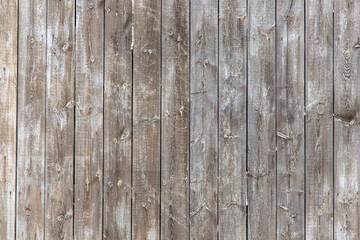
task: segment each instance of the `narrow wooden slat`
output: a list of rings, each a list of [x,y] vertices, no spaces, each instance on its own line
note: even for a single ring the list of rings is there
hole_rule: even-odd
[[[333,104],[333,57],[332,0],[326,0],[324,1],[306,1],[306,42],[306,101],[305,105],[306,109],[306,203],[306,239],[333,239],[333,178],[332,174],[333,170],[333,122],[332,118]]]
[[[334,180],[334,234],[335,239],[360,239],[360,207],[359,196],[360,174],[360,166],[359,162],[360,154],[359,110],[360,102],[359,96],[360,90],[360,49],[360,30],[358,26],[360,13],[360,1],[344,1],[334,0],[334,7],[335,14],[334,39],[334,89],[335,95],[334,102],[335,106],[334,111],[335,120],[334,129],[334,165],[335,169]]]
[[[241,0],[226,0],[220,1],[219,49],[219,106],[220,110],[219,123],[219,204],[219,233],[220,239],[246,239],[246,210],[247,192],[246,169],[246,108],[247,40],[247,1]]]
[[[15,198],[16,194],[15,190],[16,186],[16,132],[17,112],[16,114],[17,96],[17,55],[18,5],[17,1],[6,1],[4,0],[0,2],[0,8],[2,13],[0,19],[1,24],[0,35],[0,51],[2,54],[0,57],[0,118],[0,142],[0,196],[0,239],[14,239],[15,235]]]
[[[292,1],[282,0],[278,0],[276,8],[277,28],[276,27],[277,78],[276,82],[277,92],[277,210],[277,235],[278,239],[304,239],[304,234],[305,224],[304,220],[305,190],[304,173],[305,175],[304,162],[304,73],[304,4],[303,0],[296,0]]]
[[[76,75],[75,126],[75,204],[74,227],[74,235],[75,239],[102,239],[102,208],[103,186],[103,40],[104,2],[101,0],[88,1],[84,0],[76,0]]]
[[[247,172],[249,204],[248,215],[248,225],[249,239],[276,239],[276,161],[275,157],[276,147],[275,124],[275,15],[275,0],[252,0],[248,2],[249,29],[248,62],[248,174]]]
[[[18,148],[17,177],[17,226],[16,235],[18,239],[44,239],[44,195],[45,129],[45,107],[46,55],[46,0],[37,0],[31,1],[21,0],[19,3],[19,27],[18,84],[18,140],[17,144]]]
[[[46,187],[45,210],[45,239],[70,239],[73,235],[73,164],[74,142],[74,63],[73,59],[74,53],[74,41],[75,1],[48,1],[47,44],[46,111]]]
[[[218,157],[218,47],[218,1],[214,0],[195,0],[191,2],[190,16],[191,29],[190,50],[191,48],[190,62],[190,132],[190,235],[190,239],[217,239],[217,191]]]
[[[131,1],[107,0],[105,3],[105,69],[104,116],[104,231],[103,233],[104,239],[131,239],[131,130],[132,70],[132,55],[131,51],[132,29],[132,8]]]
[[[134,0],[134,20],[133,25],[134,29],[133,70],[133,164],[133,178],[132,235],[133,239],[158,239],[160,235],[160,130],[161,78],[161,0]]]
[[[162,152],[161,159],[162,163],[161,176],[161,181],[162,185],[161,192],[161,239],[189,239],[189,206],[188,202],[189,192],[188,186],[189,180],[189,168],[188,164],[189,156],[189,0],[162,0],[162,97],[162,132],[161,145]]]

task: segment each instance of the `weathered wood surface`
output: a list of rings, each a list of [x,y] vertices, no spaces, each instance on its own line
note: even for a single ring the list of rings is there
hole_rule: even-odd
[[[131,239],[131,168],[132,112],[132,54],[131,50],[132,34],[132,6],[131,1],[109,0],[105,2],[105,57],[104,121],[104,217],[103,237],[106,239]]]
[[[247,180],[246,177],[246,107],[247,51],[247,28],[248,24],[247,13],[247,2],[243,0],[228,0],[224,1],[220,1],[219,18],[219,116],[219,190],[218,194],[219,224],[219,239],[246,239]]]
[[[104,2],[100,0],[89,1],[83,0],[76,0],[76,45],[75,49],[76,59],[75,79],[76,77],[75,112],[75,179],[74,204],[75,211],[74,220],[74,239],[101,239],[103,235],[102,231],[103,189],[103,90],[103,73],[104,35],[103,31],[104,13]]]
[[[133,1],[134,13],[133,25],[134,29],[133,38],[133,144],[133,178],[132,233],[133,239],[159,239],[160,235],[160,199],[161,191],[160,167],[161,147],[160,149],[161,123],[161,0],[140,0]]]
[[[332,8],[333,0],[328,0],[324,1],[306,1],[306,25],[305,42],[306,56],[305,60],[306,78],[305,84],[306,94],[305,108],[306,114],[306,178],[306,203],[305,207],[306,215],[306,239],[333,239],[333,33],[332,18],[333,12]]]
[[[46,0],[36,0],[34,1],[19,1],[19,33],[18,46],[19,50],[18,59],[18,109],[17,168],[17,184],[16,237],[19,239],[43,239],[44,235],[45,173],[45,102],[46,68]]]
[[[47,7],[47,64],[46,87],[46,159],[45,220],[45,239],[68,239],[72,237],[73,233],[73,189],[74,137],[74,62],[73,60],[75,39],[74,31],[75,1],[49,1]]]
[[[17,23],[18,15],[18,3],[14,1],[0,1],[1,15],[0,20],[1,24],[0,35],[0,50],[1,54],[0,59],[0,129],[0,201],[0,239],[14,239],[15,235],[15,223],[16,205],[15,201],[16,191],[16,146],[17,100],[17,35],[18,27]]]
[[[302,0],[286,1],[288,0],[278,0],[276,8],[276,54],[277,58],[276,65],[276,74],[277,128],[277,189],[276,200],[277,204],[276,208],[277,214],[277,239],[304,239],[304,231],[305,233],[304,220],[305,190],[304,175],[305,171],[304,166],[304,80],[304,4]]]
[[[247,174],[248,184],[248,223],[249,239],[276,239],[276,136],[275,121],[276,121],[275,108],[276,97],[275,80],[275,1],[271,0],[256,0],[252,1],[248,1],[248,16],[249,26],[248,49],[248,123],[247,132],[248,130],[248,170]]]
[[[207,239],[209,240],[217,238],[217,211],[218,165],[218,2],[214,0],[196,0],[191,2],[190,13],[191,30],[190,31],[190,140],[190,239]]]
[[[189,235],[189,146],[189,58],[189,0],[167,0],[162,2],[162,101],[161,150],[161,239],[187,239]]]
[[[358,114],[360,89],[359,78],[359,38],[360,2],[352,0],[291,0],[66,0],[0,1],[0,51],[0,160],[0,239],[304,239],[360,239],[358,190],[360,184],[358,159],[360,155]]]
[[[335,16],[334,37],[334,115],[335,119],[334,128],[334,220],[334,235],[335,239],[360,239],[359,216],[360,207],[359,197],[360,171],[359,167],[360,149],[359,114],[360,72],[360,54],[359,50],[360,44],[360,31],[357,26],[360,19],[360,1],[342,1],[334,0],[334,6]]]

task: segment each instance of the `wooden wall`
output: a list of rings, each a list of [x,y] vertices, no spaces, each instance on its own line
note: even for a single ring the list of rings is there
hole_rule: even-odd
[[[0,0],[0,239],[205,239],[252,239],[360,239],[360,27],[360,1],[351,0],[38,0]]]

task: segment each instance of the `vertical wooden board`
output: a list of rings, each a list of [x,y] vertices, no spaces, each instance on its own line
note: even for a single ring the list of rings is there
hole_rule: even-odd
[[[249,202],[248,217],[248,225],[249,239],[276,239],[276,160],[275,156],[276,148],[275,123],[275,74],[275,0],[253,0],[248,2],[249,30],[248,57],[248,170],[247,174],[248,184],[248,198]]]
[[[75,1],[48,1],[47,44],[46,108],[46,187],[45,210],[45,239],[70,239],[73,235],[73,166],[74,140],[74,40]]]
[[[133,189],[132,222],[132,235],[133,239],[158,239],[160,235],[160,131],[161,77],[161,0],[138,0],[133,2],[134,6],[134,20],[133,25],[134,29],[133,62],[133,156]]]
[[[277,25],[276,30],[277,78],[276,82],[277,92],[277,197],[277,239],[303,239],[305,226],[304,223],[305,187],[304,176],[305,172],[304,165],[304,0],[298,0],[290,1],[282,0],[277,0],[276,21]]]
[[[46,66],[46,0],[29,1],[21,0],[19,3],[19,38],[18,73],[18,140],[17,144],[18,148],[17,156],[18,160],[17,165],[17,225],[16,236],[20,239],[44,239],[44,196],[45,130],[45,96]]]
[[[306,100],[305,104],[306,110],[306,200],[306,239],[333,239],[333,141],[333,55],[332,0],[324,1],[306,1],[306,30],[305,34],[306,38]]]
[[[246,110],[247,44],[247,1],[241,0],[226,0],[220,1],[219,18],[219,104],[220,111],[219,115],[219,197],[219,235],[220,239],[246,239],[246,210],[247,192],[246,169]]]
[[[75,122],[75,200],[74,233],[75,239],[102,239],[102,207],[103,185],[103,40],[104,2],[101,0],[94,0],[90,1],[82,0],[76,0],[76,71],[75,75],[76,79]]]
[[[359,97],[360,87],[359,76],[360,78],[360,29],[357,27],[360,19],[360,1],[342,1],[336,0],[334,3],[335,19],[334,34],[335,38],[334,51],[334,87],[335,95],[334,102],[335,106],[334,113],[335,118],[334,133],[334,159],[335,163],[334,186],[335,195],[334,204],[334,229],[335,239],[360,239],[359,214],[360,214],[359,189],[360,172],[359,165],[360,151],[359,112],[360,101]]]
[[[217,197],[218,151],[218,42],[218,1],[214,0],[195,0],[191,2],[190,14],[191,16],[190,47],[191,51],[190,68],[190,153],[190,239],[217,239]]]
[[[161,239],[189,239],[189,202],[189,191],[188,187],[189,179],[189,168],[188,164],[189,156],[189,0],[162,0],[162,117],[161,160],[162,164],[161,175],[162,179],[161,196]]]
[[[0,197],[0,239],[14,239],[15,235],[15,213],[16,165],[16,129],[17,115],[16,111],[17,101],[17,55],[18,5],[17,1],[6,1],[0,1],[0,7],[2,14],[0,18],[1,25],[0,34],[0,50],[1,54],[0,59],[0,128],[4,131],[0,131]]]
[[[131,239],[131,143],[132,135],[131,131],[132,81],[132,54],[131,50],[132,32],[132,8],[131,1],[107,0],[105,3],[105,69],[104,116],[104,225],[103,236],[107,239]]]

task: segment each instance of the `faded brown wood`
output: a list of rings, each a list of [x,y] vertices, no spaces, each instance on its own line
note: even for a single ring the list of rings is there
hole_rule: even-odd
[[[189,239],[189,184],[189,87],[189,0],[162,0],[162,112],[161,163],[161,181],[162,185],[161,190],[161,239]]]
[[[360,79],[360,54],[359,50],[360,44],[360,30],[358,27],[360,12],[360,1],[343,1],[335,0],[334,5],[335,17],[334,36],[336,36],[334,44],[334,90],[335,96],[334,101],[334,115],[335,119],[334,130],[334,165],[335,169],[334,180],[334,235],[335,239],[360,239],[360,226],[359,215],[360,209],[359,194],[360,176],[359,161],[360,155],[359,108],[360,104],[359,100],[360,86],[359,77]]]
[[[303,0],[295,0],[291,1],[283,0],[278,0],[276,8],[277,19],[276,32],[277,75],[276,79],[277,95],[277,193],[277,239],[304,239],[305,228],[304,215],[304,209],[305,201],[304,195],[305,188],[304,175],[305,171],[304,166],[304,61],[304,4]]]
[[[160,235],[160,144],[160,130],[161,124],[160,120],[161,114],[160,110],[161,98],[161,0],[138,0],[133,2],[134,11],[133,28],[134,26],[133,50],[133,145],[133,176],[132,235],[133,239],[158,239]]]
[[[333,47],[332,10],[333,0],[328,0],[324,1],[306,1],[306,49],[306,101],[305,105],[306,109],[306,202],[305,208],[306,212],[306,239],[333,239],[333,141],[333,71]]]
[[[46,186],[45,209],[45,239],[70,239],[73,235],[73,175],[74,131],[74,63],[73,59],[74,55],[74,31],[75,1],[48,1],[47,37],[47,62],[46,91]]]
[[[0,1],[1,15],[0,20],[1,24],[0,37],[0,51],[2,54],[0,58],[0,130],[0,203],[0,239],[14,239],[15,235],[15,209],[16,204],[15,200],[16,192],[16,140],[17,104],[17,35],[18,27],[17,23],[18,17],[18,5],[17,1]]]
[[[132,54],[131,50],[132,32],[132,6],[131,1],[107,0],[105,3],[105,69],[104,116],[104,217],[104,222],[103,239],[131,239],[131,158],[132,120],[131,116],[132,96]]]
[[[248,184],[248,199],[249,203],[248,216],[248,225],[249,239],[259,240],[264,239],[276,239],[276,161],[275,154],[276,150],[275,121],[275,103],[276,99],[275,88],[275,0],[253,0],[248,2],[249,29],[248,62],[248,170],[247,174]]]
[[[218,1],[212,0],[196,0],[191,2],[191,14],[190,51],[190,116],[190,239],[207,239],[209,240],[217,238],[217,220],[218,154],[218,50]]]
[[[37,0],[35,1],[19,1],[19,43],[18,68],[18,119],[17,184],[17,212],[16,235],[18,239],[44,239],[44,194],[45,150],[45,92],[46,70],[46,0]]]
[[[100,0],[89,1],[83,0],[76,0],[76,76],[75,123],[75,196],[74,235],[75,239],[101,239],[103,235],[102,232],[102,208],[103,186],[103,47],[104,39],[103,41],[104,2]]]
[[[219,115],[219,201],[218,205],[219,211],[219,239],[246,239],[246,225],[247,191],[246,168],[246,88],[247,66],[246,62],[247,58],[247,28],[248,24],[247,13],[247,2],[243,0],[227,0],[220,1],[219,10],[220,15],[219,30],[219,105],[220,110]]]

